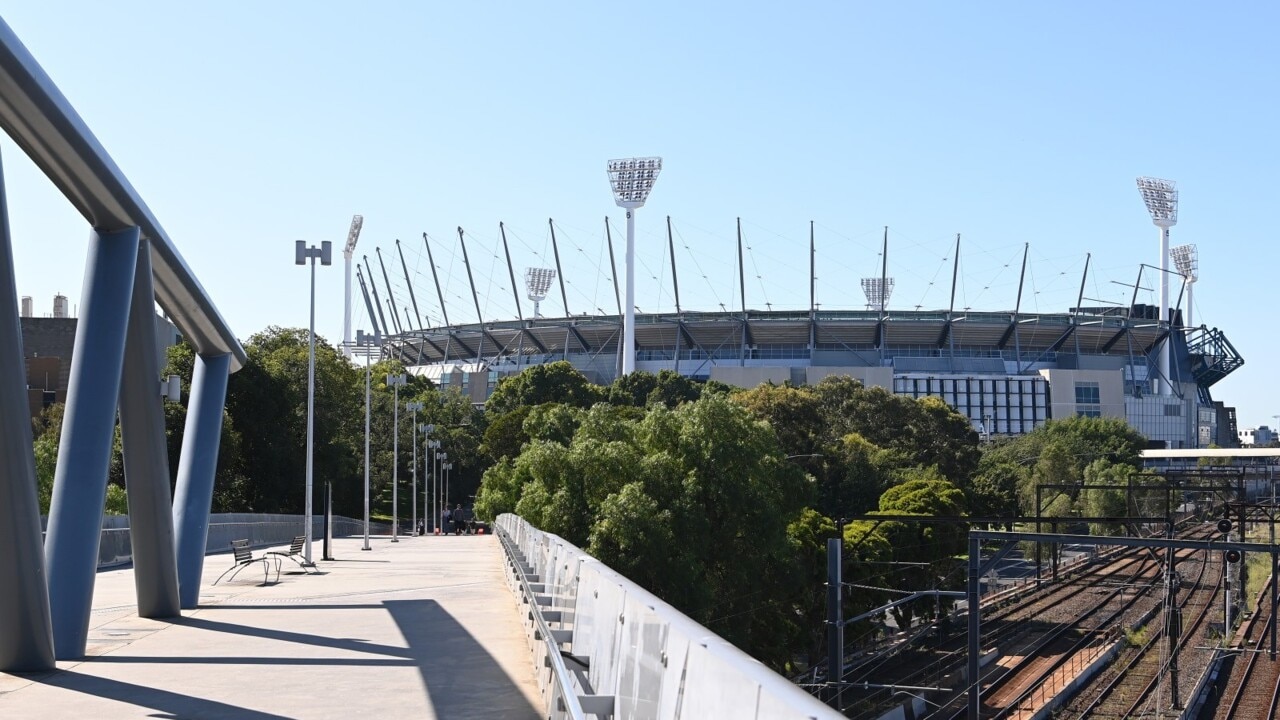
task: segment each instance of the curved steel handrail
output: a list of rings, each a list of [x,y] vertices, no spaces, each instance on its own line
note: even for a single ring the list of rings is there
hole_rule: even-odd
[[[248,360],[245,351],[169,238],[144,202],[78,114],[10,28],[0,18],[0,125],[94,228],[108,233],[137,225],[151,245],[155,299],[200,354],[231,354],[231,372],[238,370]]]

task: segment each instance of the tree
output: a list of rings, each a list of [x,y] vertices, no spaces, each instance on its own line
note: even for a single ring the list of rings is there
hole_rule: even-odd
[[[968,525],[956,523],[914,523],[891,521],[882,525],[881,532],[888,541],[892,560],[897,564],[891,577],[892,587],[904,591],[916,591],[930,589],[949,589],[957,564],[950,558],[965,551]],[[932,467],[927,469],[909,471],[903,482],[889,489],[881,496],[879,514],[956,517],[964,514],[964,493]],[[898,606],[892,611],[900,626],[907,628],[918,611],[930,617],[937,607],[947,603],[913,602]]]
[[[657,378],[654,374],[644,371],[636,371],[628,374],[619,376],[607,390],[608,400],[613,405],[627,405],[637,407],[643,407],[647,405],[649,396],[657,388]]]
[[[548,402],[557,402],[576,407],[587,407],[604,399],[604,391],[599,387],[589,382],[583,374],[565,360],[552,363],[533,366],[517,374],[502,377],[486,402],[486,411],[498,414],[506,413],[520,406],[533,406]]]
[[[1099,458],[1088,465],[1084,471],[1084,486],[1078,502],[1084,515],[1095,517],[1120,517],[1130,515],[1126,493],[1126,489],[1117,489],[1113,486],[1125,484],[1133,470],[1130,466],[1112,463],[1104,458]],[[1090,523],[1090,533],[1098,535],[1115,533],[1121,529],[1119,523]],[[1095,486],[1112,486],[1105,489]]]
[[[786,527],[812,498],[812,489],[802,470],[784,460],[772,430],[723,395],[711,394],[672,409],[654,403],[640,415],[635,409],[601,404],[577,413],[577,428],[567,446],[552,439],[532,438],[516,459],[499,462],[485,473],[476,506],[486,516],[512,509],[538,527],[564,537],[757,657],[781,667],[796,634],[795,569]]]

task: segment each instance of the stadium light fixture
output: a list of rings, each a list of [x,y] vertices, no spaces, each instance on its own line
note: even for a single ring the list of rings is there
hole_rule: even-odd
[[[635,362],[634,273],[634,211],[644,205],[662,168],[662,160],[659,156],[610,160],[607,164],[607,170],[616,204],[626,210],[627,227],[625,268],[626,276],[626,301],[624,307],[623,343],[624,347],[622,374],[627,375],[634,371]]]
[[[1196,244],[1186,244],[1171,248],[1171,252],[1177,272],[1184,278],[1184,285],[1186,289],[1186,303],[1184,312],[1185,324],[1188,328],[1193,326],[1192,315],[1193,286],[1198,279],[1198,252]]]
[[[533,318],[541,318],[539,307],[540,302],[545,299],[552,283],[556,279],[556,269],[528,267],[525,273],[525,281],[528,299],[534,303]]]
[[[886,308],[894,287],[895,282],[894,278],[877,278],[862,278],[861,283],[867,302],[867,308],[883,312]]]
[[[1160,259],[1159,266],[1162,271],[1160,279],[1159,320],[1165,327],[1169,323],[1168,284],[1169,229],[1177,223],[1178,193],[1175,182],[1151,177],[1140,177],[1136,180],[1138,189],[1155,225],[1160,229]],[[1170,367],[1170,346],[1166,339],[1160,352],[1159,361],[1160,373],[1166,379],[1160,386],[1160,395],[1172,395],[1172,389],[1168,382]]]

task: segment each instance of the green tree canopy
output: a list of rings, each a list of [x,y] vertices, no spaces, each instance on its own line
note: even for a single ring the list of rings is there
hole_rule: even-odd
[[[557,402],[576,407],[587,407],[604,399],[604,390],[590,381],[568,361],[559,361],[552,363],[533,366],[517,374],[502,377],[485,404],[488,413],[502,414],[521,406],[533,406],[548,402]]]

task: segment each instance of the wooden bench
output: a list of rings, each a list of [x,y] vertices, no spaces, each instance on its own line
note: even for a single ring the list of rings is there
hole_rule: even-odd
[[[305,545],[306,535],[295,536],[292,541],[288,551],[270,551],[264,554],[267,556],[275,556],[278,566],[282,559],[289,559],[295,562],[307,572],[313,571],[319,575],[319,572],[314,563],[307,563],[302,553]]]
[[[225,577],[230,572],[232,580],[241,569],[258,562],[263,563],[264,573],[264,584],[267,583],[269,567],[272,559],[266,556],[254,557],[249,546],[249,540],[232,540],[231,545],[233,553],[233,565],[224,572],[213,584],[215,585]],[[276,558],[276,581],[279,582],[280,561]]]

